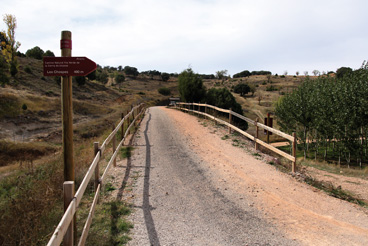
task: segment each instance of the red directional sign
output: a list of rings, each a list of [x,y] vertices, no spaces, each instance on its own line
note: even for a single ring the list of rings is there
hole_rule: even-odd
[[[85,57],[44,57],[43,60],[44,76],[85,76],[94,71],[97,67],[96,63],[89,59]]]

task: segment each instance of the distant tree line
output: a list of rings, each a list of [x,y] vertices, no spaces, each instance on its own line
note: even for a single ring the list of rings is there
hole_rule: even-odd
[[[269,75],[273,74],[269,71],[262,71],[264,70],[258,71],[253,71],[251,72],[247,70],[245,70],[239,73],[234,74],[233,77],[234,78],[249,77],[249,76],[258,75]]]

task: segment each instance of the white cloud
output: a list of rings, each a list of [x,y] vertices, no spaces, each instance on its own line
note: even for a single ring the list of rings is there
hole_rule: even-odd
[[[365,12],[368,8],[368,2],[361,0],[339,0],[333,1],[301,0],[297,1],[285,0],[274,1],[268,0],[251,1],[243,0],[181,0],[175,1],[163,0],[107,1],[85,0],[81,1],[69,0],[64,1],[36,0],[32,1],[12,0],[2,4],[2,14],[8,13],[16,16],[18,21],[17,38],[22,44],[20,51],[24,52],[37,45],[45,50],[49,49],[58,55],[61,30],[70,30],[73,34],[73,56],[88,56],[99,64],[112,66],[125,65],[135,66],[140,70],[155,69],[170,72],[180,72],[190,64],[199,73],[214,73],[218,70],[228,69],[231,74],[245,70],[270,70],[275,73],[281,73],[285,70],[291,72],[309,70],[334,70],[341,66],[359,67],[368,52],[367,44],[368,36],[365,31],[368,21]]]

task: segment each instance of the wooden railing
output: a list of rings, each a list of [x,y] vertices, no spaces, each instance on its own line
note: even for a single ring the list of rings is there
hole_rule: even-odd
[[[222,109],[212,105],[196,103],[176,103],[175,107],[181,110],[195,113],[199,115],[202,115],[215,121],[221,124],[225,125],[229,127],[229,131],[234,130],[252,140],[255,144],[255,149],[258,150],[260,145],[284,157],[292,162],[292,172],[296,172],[296,146],[297,142],[295,132],[292,136],[280,131],[243,116],[231,110]],[[292,146],[292,152],[293,153],[289,154],[259,139],[258,134],[259,128],[263,128],[263,129],[273,133],[290,141]],[[256,126],[255,136],[254,136],[247,132],[240,129],[232,124],[232,115],[240,119],[245,121],[249,124]],[[215,110],[220,112],[229,114],[229,123],[208,113],[208,108]],[[201,107],[205,108],[203,113]]]
[[[92,176],[95,172],[95,195],[85,224],[78,245],[82,246],[85,244],[95,209],[102,186],[107,176],[107,174],[112,165],[116,166],[116,157],[127,136],[131,130],[131,128],[137,124],[137,119],[144,113],[145,109],[144,103],[133,107],[124,117],[122,114],[122,118],[119,123],[113,130],[100,147],[98,146],[98,142],[94,143],[95,156],[75,195],[71,192],[74,192],[74,181],[68,181],[64,182],[64,204],[69,202],[69,204],[64,214],[47,245],[60,245],[64,239],[64,245],[74,245],[73,238],[73,218],[79,205]],[[99,162],[103,156],[106,148],[112,140],[113,144],[113,153],[100,179],[99,173]],[[119,129],[121,129],[121,142],[116,146],[116,135]],[[124,123],[127,122],[127,128],[124,134]]]

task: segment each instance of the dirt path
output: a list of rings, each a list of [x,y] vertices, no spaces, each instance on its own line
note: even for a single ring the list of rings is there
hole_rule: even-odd
[[[223,141],[221,137],[227,134],[225,130],[178,111],[162,108],[149,108],[136,139],[134,154],[131,160],[129,171],[133,178],[130,182],[133,186],[132,191],[125,194],[126,198],[132,198],[136,208],[132,216],[135,226],[130,245],[368,245],[368,214],[367,210],[347,202],[330,197],[322,192],[296,180],[288,175],[279,172],[272,166],[265,163],[259,155],[253,155],[245,148],[239,148],[239,143],[234,144],[230,139]]]

